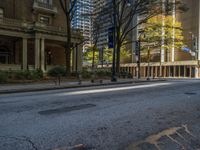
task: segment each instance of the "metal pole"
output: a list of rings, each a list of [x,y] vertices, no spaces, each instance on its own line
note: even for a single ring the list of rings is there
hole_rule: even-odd
[[[150,80],[150,49],[148,45],[148,71],[147,80]]]
[[[113,0],[113,18],[114,22],[113,37],[113,55],[112,70],[112,76],[111,80],[112,82],[116,82],[117,81],[116,74],[116,9],[115,4],[116,6],[116,0]]]
[[[104,66],[104,48],[102,48],[102,55],[101,53],[102,57],[102,69]]]
[[[79,54],[78,49],[78,44],[76,44],[76,54],[75,52],[76,56],[76,61],[75,68],[77,74],[78,72],[78,52]]]
[[[139,36],[138,45],[138,59],[137,63],[138,69],[138,78],[139,80],[141,76],[140,74],[141,70],[140,72],[141,69],[140,64],[140,59],[141,55],[140,57],[141,49],[141,41]]]

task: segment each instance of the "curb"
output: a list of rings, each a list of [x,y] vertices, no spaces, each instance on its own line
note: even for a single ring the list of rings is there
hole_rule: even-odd
[[[163,80],[161,79],[159,80],[152,80],[146,81],[148,80],[140,81],[139,80],[129,81],[114,82],[106,83],[98,83],[78,85],[79,84],[75,85],[61,86],[56,86],[44,88],[37,88],[19,89],[7,90],[3,90],[1,91],[0,89],[0,94],[6,94],[23,93],[33,92],[48,91],[56,90],[67,89],[79,88],[88,87],[96,87],[101,86],[118,85],[128,84],[137,83],[144,83],[159,82],[163,82],[167,80]]]

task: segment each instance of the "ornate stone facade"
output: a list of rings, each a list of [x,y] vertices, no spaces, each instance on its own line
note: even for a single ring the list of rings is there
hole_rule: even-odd
[[[48,70],[51,67],[57,65],[65,65],[65,47],[67,39],[65,38],[67,37],[65,15],[62,10],[58,0],[1,0],[0,3],[0,70],[9,69],[41,69],[44,71]],[[78,31],[73,30],[72,40],[74,48],[72,52],[72,70],[75,71],[81,70],[82,62],[82,52],[80,44],[81,37]]]

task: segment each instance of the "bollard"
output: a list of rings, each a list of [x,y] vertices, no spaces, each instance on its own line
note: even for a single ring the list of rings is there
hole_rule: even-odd
[[[79,79],[78,84],[81,85],[82,83],[82,76],[79,72],[78,77],[78,81]]]
[[[91,82],[92,83],[94,83],[94,79],[95,77],[94,72],[91,77],[92,77]]]
[[[104,83],[103,82],[103,80],[100,80],[100,84]]]

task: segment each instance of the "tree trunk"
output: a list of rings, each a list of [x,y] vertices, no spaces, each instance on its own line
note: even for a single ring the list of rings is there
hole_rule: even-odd
[[[66,57],[66,74],[67,76],[70,75],[71,69],[71,60],[70,62],[71,58],[71,53],[70,46],[67,42],[66,47],[65,53]]]
[[[117,50],[116,55],[116,72],[119,76],[120,70],[120,54],[121,46],[120,35],[121,27],[118,27],[117,30],[116,45],[116,52]]]
[[[92,71],[94,71],[95,59],[95,47],[93,45],[93,50],[92,63]]]
[[[121,43],[119,42],[117,42],[117,48],[116,46],[117,53],[116,66],[116,73],[119,74],[120,72],[120,57]]]
[[[67,36],[66,51],[65,50],[66,58],[66,74],[67,76],[70,75],[71,69],[71,28],[70,17],[68,14],[66,18],[67,28]]]
[[[147,79],[151,78],[150,77],[150,49],[148,47],[148,70],[147,74],[148,72]]]

